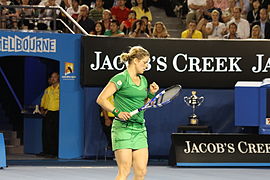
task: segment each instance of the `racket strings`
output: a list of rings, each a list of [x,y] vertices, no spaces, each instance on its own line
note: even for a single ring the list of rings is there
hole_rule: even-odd
[[[181,87],[176,86],[176,87],[166,90],[165,92],[162,96],[160,100],[160,103],[163,103],[169,101],[173,99],[179,94],[180,88]]]

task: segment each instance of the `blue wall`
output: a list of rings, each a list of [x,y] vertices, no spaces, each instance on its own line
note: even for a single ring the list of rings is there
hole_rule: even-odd
[[[39,58],[35,57],[25,57],[25,65],[24,70],[25,68],[24,92],[24,104],[27,105],[31,105],[40,104],[40,96],[46,87],[47,85],[46,78],[47,80],[46,73],[47,75],[46,68],[46,64],[43,63],[39,61]]]
[[[188,116],[190,116],[192,112],[192,108],[186,105],[183,99],[186,96],[190,96],[193,89],[184,89],[178,98],[169,104],[161,108],[147,110],[145,115],[148,132],[148,139],[150,156],[154,157],[161,156],[168,156],[171,141],[170,137],[172,133],[177,132],[177,127],[180,125],[184,125],[188,124]],[[239,132],[240,128],[235,127],[234,122],[234,90],[220,90],[197,89],[197,96],[204,96],[205,100],[202,105],[197,108],[195,113],[200,117],[200,124],[203,124],[211,126],[213,132],[218,133],[230,133]],[[99,108],[95,101],[102,88],[84,88],[85,104],[84,108],[85,116],[85,147],[84,156],[89,157],[97,156],[97,152],[100,155],[104,154],[104,148],[106,144],[105,136],[103,133],[99,118]]]
[[[42,96],[44,92],[44,89],[48,87],[48,79],[49,75],[53,72],[59,72],[59,61],[44,58],[29,56],[28,57],[24,57],[24,102],[25,105],[36,105],[40,104],[40,101]]]

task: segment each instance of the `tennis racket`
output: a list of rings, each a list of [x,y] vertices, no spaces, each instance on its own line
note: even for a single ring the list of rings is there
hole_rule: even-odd
[[[174,85],[172,86],[167,88],[159,93],[147,103],[143,106],[142,107],[135,110],[131,112],[130,113],[131,117],[132,116],[140,112],[141,111],[146,110],[150,108],[154,108],[161,107],[169,103],[178,96],[181,90],[181,85]]]

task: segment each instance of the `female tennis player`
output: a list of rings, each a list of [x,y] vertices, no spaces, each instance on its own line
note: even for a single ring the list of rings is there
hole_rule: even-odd
[[[118,172],[116,180],[126,180],[130,172],[132,166],[134,170],[134,180],[143,180],[146,173],[148,158],[148,152],[147,133],[145,125],[144,111],[139,112],[132,117],[129,112],[141,107],[149,100],[153,98],[160,87],[154,82],[149,86],[149,92],[148,89],[148,84],[146,78],[142,75],[147,68],[150,55],[148,51],[140,46],[135,46],[130,49],[128,53],[123,53],[119,56],[122,62],[127,64],[127,69],[120,73],[115,75],[109,82],[97,98],[97,103],[106,110],[112,112],[115,116],[112,127],[112,146],[116,159],[118,167]],[[114,95],[114,107],[107,99],[112,95]]]

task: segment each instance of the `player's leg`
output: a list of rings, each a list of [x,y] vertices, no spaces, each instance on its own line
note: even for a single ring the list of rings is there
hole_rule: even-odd
[[[118,173],[116,179],[117,180],[126,180],[130,172],[130,171],[132,164],[132,149],[119,149],[115,151],[115,155],[118,167]]]
[[[142,149],[134,150],[132,153],[132,163],[134,171],[134,180],[143,180],[145,175],[146,175],[147,170],[148,156],[148,148],[144,148]]]

